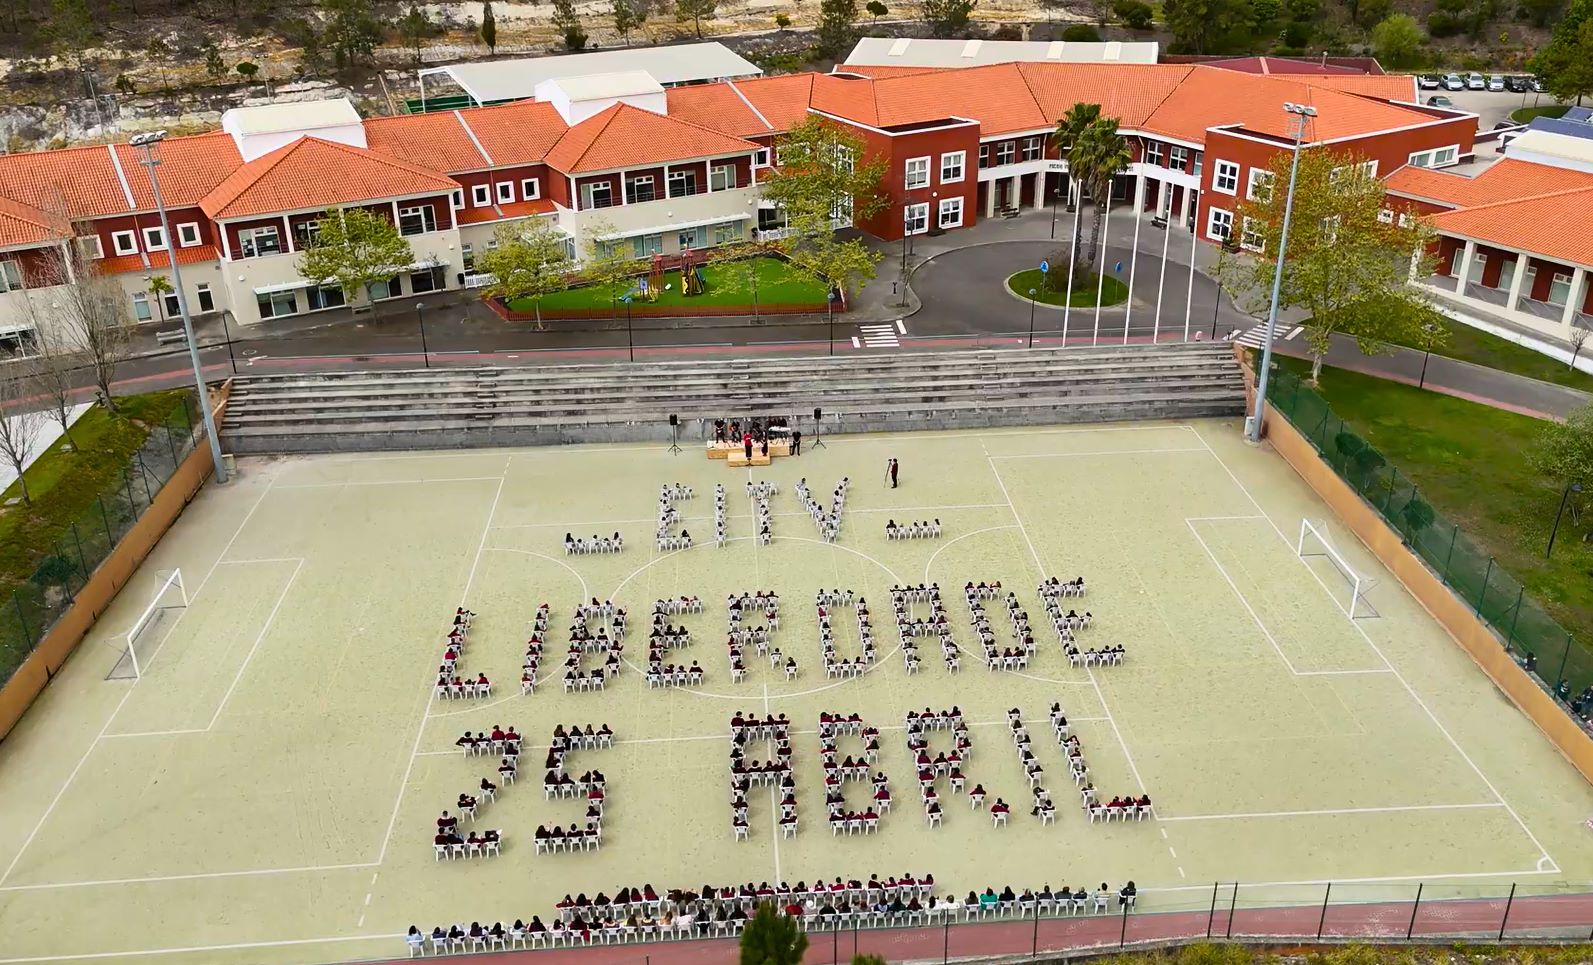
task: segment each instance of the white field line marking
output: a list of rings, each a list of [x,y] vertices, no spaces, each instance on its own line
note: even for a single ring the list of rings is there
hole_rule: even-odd
[[[1288,881],[1240,882],[1241,889],[1274,888],[1308,886],[1320,886],[1328,884],[1365,884],[1428,881],[1455,879],[1461,880],[1487,878],[1508,880],[1515,877],[1558,873],[1554,871],[1538,870],[1507,870],[1505,871],[1433,873],[1351,878],[1315,879]],[[1202,892],[1210,895],[1212,889],[1211,885],[1159,887],[1142,887],[1138,889],[1141,893],[1155,893]]]
[[[348,481],[282,484],[277,488],[286,489],[308,489],[377,486],[418,485],[433,483],[445,483],[491,481],[498,482],[502,480],[502,476],[489,476],[449,477],[393,480]]]
[[[239,877],[246,877],[301,873],[315,873],[376,867],[372,862],[227,871],[112,879],[54,882],[26,885],[15,885],[0,887],[0,892],[17,892],[133,885]]]
[[[1064,458],[1086,456],[1125,455],[1200,452],[1207,451],[1201,448],[1189,447],[1183,448],[1174,447],[1168,448],[1102,450],[1067,452],[1020,454],[1002,455],[988,455],[989,459],[1010,459]]]
[[[0,959],[0,965],[24,965],[47,962],[106,959],[126,957],[162,956],[208,952],[310,945],[324,943],[387,940],[397,941],[405,936],[394,933],[327,937],[321,938],[280,940],[204,946],[191,946],[156,949],[10,958]]]
[[[4,873],[0,873],[0,885],[4,884],[59,803],[92,753],[106,734],[142,677],[135,678],[52,800],[7,867]],[[162,644],[171,637],[172,633],[189,611],[257,510],[272,490],[276,480],[274,476],[241,520],[227,543],[223,546],[216,559],[190,597],[190,606],[184,608],[162,639]],[[146,658],[146,666],[150,664],[161,647],[157,646]]]
[[[1246,819],[1277,818],[1436,811],[1497,809],[1504,807],[1503,802],[1482,802],[1480,803],[1363,807],[1351,808],[1258,812],[1173,816],[1157,816],[1160,822],[1211,821]]]
[[[1393,665],[1357,620],[1344,613],[1345,617],[1390,670],[1396,679],[1444,737],[1494,796],[1506,809],[1539,851],[1554,866],[1548,873],[1559,872],[1557,864],[1518,813],[1439,719],[1435,713],[1400,672]],[[1266,511],[1200,433],[1190,428],[1256,509],[1265,516]],[[1301,561],[1301,565],[1306,569],[1331,598],[1334,594],[1313,568]],[[1267,515],[1268,522],[1286,546],[1292,546],[1288,538],[1272,519]]]
[[[378,866],[384,861],[413,769],[435,697],[435,687],[428,681],[427,700],[419,721],[409,757],[395,797],[395,801],[381,847],[375,862]],[[478,545],[460,600],[461,607],[468,601],[502,492],[504,477],[497,478],[497,487],[486,518]]]
[[[225,559],[219,561],[219,565],[256,564],[279,563],[304,563],[304,557],[281,557],[279,558],[259,558]]]

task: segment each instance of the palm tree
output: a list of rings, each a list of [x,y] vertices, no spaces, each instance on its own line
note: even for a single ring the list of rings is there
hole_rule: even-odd
[[[1093,209],[1090,242],[1080,267],[1087,271],[1093,267],[1099,254],[1100,232],[1109,201],[1113,178],[1132,162],[1132,152],[1127,140],[1118,133],[1118,121],[1114,118],[1102,117],[1099,104],[1075,104],[1059,122],[1053,138],[1063,159],[1067,161],[1070,177],[1091,195]]]

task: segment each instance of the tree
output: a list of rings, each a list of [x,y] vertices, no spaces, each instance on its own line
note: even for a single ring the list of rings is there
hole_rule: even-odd
[[[1093,206],[1090,238],[1085,256],[1076,267],[1086,275],[1093,270],[1099,252],[1100,234],[1109,203],[1114,177],[1132,163],[1132,151],[1127,141],[1118,132],[1118,123],[1115,118],[1103,117],[1099,104],[1075,104],[1059,122],[1053,137],[1061,156],[1067,163],[1070,177],[1089,193]]]
[[[552,22],[563,38],[566,48],[573,51],[578,51],[584,49],[589,38],[574,5],[574,0],[554,0]]]
[[[922,0],[922,17],[934,37],[951,38],[967,29],[973,11],[977,4],[977,0]]]
[[[130,78],[124,73],[119,73],[113,84],[114,89],[118,92],[130,96],[136,93],[136,87]]]
[[[1564,5],[1563,0],[1522,0],[1520,8],[1530,22],[1537,27],[1545,27],[1552,23]]]
[[[1114,13],[1126,26],[1136,30],[1146,30],[1152,27],[1154,15],[1153,8],[1142,0],[1117,0],[1113,8]]]
[[[245,61],[238,63],[235,67],[235,71],[244,79],[246,83],[252,83],[254,79],[259,72],[259,66],[252,62]]]
[[[74,407],[76,386],[73,375],[76,364],[75,354],[53,322],[36,319],[34,331],[36,355],[27,361],[30,367],[29,378],[36,394],[45,400],[47,415],[60,426],[66,449],[77,449],[71,433],[71,415]]]
[[[328,209],[320,220],[314,239],[304,250],[296,266],[300,276],[321,283],[332,283],[341,288],[350,306],[357,305],[362,297],[367,297],[369,285],[392,277],[414,261],[414,252],[393,223],[379,215],[361,208]]]
[[[820,0],[820,16],[816,31],[817,47],[822,55],[835,57],[845,53],[855,40],[855,24],[858,17],[858,0]]]
[[[610,240],[615,230],[605,222],[589,225],[590,236],[585,245],[579,274],[592,289],[609,296],[614,317],[617,321],[619,299],[629,291],[636,276],[646,270],[640,260],[631,256],[623,241]]]
[[[1556,489],[1573,482],[1586,483],[1593,481],[1593,404],[1587,404],[1571,412],[1563,422],[1549,421],[1541,428],[1529,457],[1530,465],[1543,475],[1555,481]]]
[[[697,38],[702,39],[701,20],[712,20],[716,14],[717,0],[676,0],[675,18],[677,22],[685,22],[690,21],[693,25]]]
[[[1551,42],[1529,61],[1529,67],[1543,81],[1549,92],[1562,101],[1575,100],[1579,105],[1584,97],[1593,92],[1593,14],[1584,8],[1593,7],[1593,0],[1577,0],[1555,30]]]
[[[775,14],[774,21],[778,30],[783,31],[791,26],[793,20],[786,14],[781,12]]]
[[[1066,42],[1100,42],[1101,38],[1099,31],[1094,25],[1078,23],[1067,26],[1062,32],[1061,39]]]
[[[1379,60],[1386,65],[1396,67],[1406,66],[1416,62],[1427,38],[1413,16],[1398,12],[1385,18],[1373,28],[1371,36],[1373,47]]]
[[[154,296],[157,303],[157,309],[161,320],[165,322],[164,307],[164,296],[174,291],[172,283],[163,275],[146,276],[146,283],[150,292]]]
[[[87,50],[92,46],[97,25],[96,19],[86,0],[51,0],[49,20],[43,31],[55,56],[73,62],[82,70],[87,66]]]
[[[1573,324],[1568,340],[1573,347],[1573,355],[1569,363],[1569,368],[1575,369],[1577,359],[1586,343],[1593,334],[1593,329],[1586,328],[1579,324]]]
[[[492,7],[491,0],[484,0],[479,34],[483,43],[489,47],[489,55],[495,55],[497,43],[497,35],[495,15]],[[571,7],[573,15],[573,3]]]
[[[808,939],[798,920],[777,910],[772,902],[759,905],[752,919],[747,922],[740,938],[740,965],[800,965],[804,953],[808,945]]]
[[[574,266],[567,249],[564,236],[557,231],[549,220],[539,218],[529,226],[519,223],[501,224],[495,233],[497,245],[477,257],[477,270],[492,274],[495,280],[487,289],[488,296],[501,298],[506,302],[531,299],[535,307],[537,331],[545,330],[539,308],[543,296],[567,289]]]
[[[0,456],[16,475],[24,503],[32,503],[24,468],[33,457],[48,418],[43,411],[21,408],[30,389],[26,378],[0,379]]]
[[[319,0],[325,20],[324,40],[333,53],[334,61],[339,70],[347,70],[370,58],[380,37],[381,29],[374,12],[371,0]]]
[[[884,16],[888,13],[888,7],[880,0],[868,0],[865,9],[870,14],[873,21],[876,23],[879,17]]]
[[[93,260],[86,257],[76,244],[62,245],[60,257],[38,269],[40,279],[38,287],[50,287],[55,320],[62,343],[77,350],[90,367],[100,401],[109,408],[116,409],[112,393],[115,371],[127,354],[132,329],[126,307],[126,296],[115,278],[100,274]]]
[[[213,43],[207,43],[204,49],[206,73],[211,77],[218,79],[226,75],[227,71],[224,61],[217,46]]]
[[[1386,343],[1410,344],[1426,335],[1424,326],[1435,325],[1443,330],[1442,319],[1419,289],[1406,281],[1431,273],[1432,230],[1418,219],[1383,218],[1384,185],[1356,156],[1308,146],[1301,151],[1278,309],[1303,309],[1306,342],[1313,357],[1312,382],[1319,380],[1323,358],[1335,334],[1351,336],[1366,355],[1385,350]],[[1291,152],[1276,153],[1265,180],[1257,184],[1256,197],[1238,203],[1233,230],[1241,246],[1257,257],[1237,257],[1226,265],[1225,288],[1249,303],[1247,309],[1258,317],[1268,309],[1290,173]]]
[[[867,954],[855,954],[850,965],[888,965],[887,961],[882,956]]]
[[[416,5],[412,3],[407,13],[398,23],[398,32],[405,45],[411,48],[415,62],[418,66],[422,61],[421,54],[423,42],[434,33],[435,27],[429,17]]]
[[[1177,47],[1196,53],[1217,53],[1226,52],[1223,48],[1233,45],[1238,38],[1234,36],[1251,20],[1248,0],[1165,0],[1163,7],[1163,20]]]
[[[648,0],[612,0],[612,17],[616,31],[620,33],[626,46],[629,46],[630,33],[645,24],[649,13],[647,5]]]
[[[170,81],[167,67],[171,52],[171,49],[164,39],[157,36],[150,38],[146,46],[145,53],[150,62],[156,67],[157,73],[160,76],[163,90],[170,92]]]

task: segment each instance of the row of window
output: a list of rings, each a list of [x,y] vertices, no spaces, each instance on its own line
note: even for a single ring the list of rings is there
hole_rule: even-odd
[[[1544,301],[1548,304],[1563,308],[1571,294],[1573,273],[1555,270],[1552,274],[1549,287]],[[1466,274],[1466,282],[1484,287],[1483,277],[1489,257],[1487,252],[1475,251]],[[1528,298],[1535,289],[1538,272],[1538,265],[1529,263],[1525,265],[1523,291]],[[1464,246],[1459,246],[1453,252],[1448,272],[1453,278],[1460,275],[1464,258]],[[1493,288],[1508,290],[1509,284],[1505,270],[1501,269],[1498,283]],[[1506,266],[1513,264],[1513,260],[1506,260]]]
[[[736,220],[683,229],[677,232],[678,250],[685,251],[740,242],[744,239],[744,225],[742,221]],[[602,244],[606,254],[632,257],[640,259],[663,254],[663,233],[654,233],[613,240]]]
[[[644,203],[660,199],[657,183],[654,175],[639,175],[624,178],[625,204]],[[607,180],[582,183],[580,201],[582,209],[605,208],[615,205],[613,183]],[[669,172],[665,182],[666,197],[673,198],[695,195],[700,193],[696,170],[687,169]],[[708,173],[708,192],[732,190],[739,186],[736,167],[732,164],[710,166]]]
[[[932,159],[931,155],[906,159],[903,186],[909,190],[927,187],[931,184],[930,166]],[[966,151],[958,151],[940,154],[939,183],[944,184],[962,182],[965,178]]]
[[[526,178],[520,180],[518,197],[516,191],[516,183],[512,180],[495,182],[491,184],[480,184],[471,186],[473,207],[489,207],[495,203],[507,204],[522,201],[532,201],[540,198],[540,184],[538,178]],[[456,191],[453,201],[455,207],[463,207],[461,194]]]
[[[297,314],[301,311],[297,289],[279,292],[257,293],[257,305],[261,319],[280,317]],[[348,303],[342,287],[331,285],[318,285],[304,288],[305,298],[303,311],[310,312],[341,307]],[[445,288],[446,284],[442,267],[409,273],[409,294],[416,295]],[[405,296],[404,275],[396,275],[389,279],[372,283],[368,288],[370,299],[376,301]]]
[[[963,223],[963,211],[964,199],[960,196],[938,200],[937,225],[942,229],[961,227]],[[927,202],[904,206],[904,230],[909,235],[923,233],[929,231],[930,206]]]
[[[1017,141],[1004,141],[993,144],[981,144],[979,151],[979,165],[981,169],[1024,161],[1040,160],[1044,154],[1044,136],[1033,136]]]
[[[163,252],[168,248],[164,230],[160,226],[144,227],[138,231],[130,230],[121,230],[110,232],[113,254],[118,256],[137,254],[140,250],[139,239],[142,235],[143,250],[147,252]],[[191,222],[178,224],[175,229],[180,248],[194,247],[203,243],[199,223]],[[104,258],[103,245],[98,235],[85,235],[78,240],[88,256],[94,258]]]
[[[239,246],[235,256],[244,258],[279,253],[283,250],[281,232],[277,224],[242,229],[238,232]],[[435,210],[430,204],[398,209],[398,230],[402,236],[413,236],[438,230]],[[313,245],[319,236],[320,219],[293,223],[292,228],[295,249],[303,249]]]
[[[152,321],[152,307],[149,293],[140,291],[131,295],[134,319],[140,322]],[[215,311],[214,297],[209,283],[201,283],[196,286],[196,300],[192,306],[195,312],[199,314]],[[177,295],[174,291],[164,293],[161,297],[161,305],[164,319],[180,317],[181,308]]]
[[[1188,171],[1191,149],[1180,145],[1167,145],[1160,141],[1148,140],[1145,145],[1145,163],[1159,167],[1163,165],[1164,158],[1168,159],[1167,167],[1172,170]],[[1203,151],[1193,150],[1194,167],[1190,172],[1198,177],[1203,171]]]

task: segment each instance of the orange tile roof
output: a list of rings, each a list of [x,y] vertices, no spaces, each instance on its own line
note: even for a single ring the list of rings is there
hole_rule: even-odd
[[[202,200],[200,207],[213,219],[236,218],[287,211],[328,207],[386,198],[433,193],[450,193],[458,187],[457,183],[439,173],[381,153],[311,137],[303,137],[242,166]]]
[[[843,84],[871,83],[874,88],[878,125],[885,127],[956,117],[979,120],[982,134],[986,136],[1054,126],[1056,118],[1048,117],[1024,80],[1019,65],[1012,62],[882,79],[869,82],[850,81]]]
[[[107,146],[99,145],[0,156],[0,195],[43,211],[64,211],[75,217],[89,217],[128,212],[130,208]]]
[[[1021,75],[1044,116],[1054,125],[1077,103],[1099,103],[1105,116],[1116,117],[1123,128],[1141,129],[1156,110],[1189,76],[1193,68],[1185,65],[1117,65],[1024,63],[1018,66]]]
[[[5,198],[0,198],[0,249],[42,245],[60,240],[70,235],[70,225],[63,223],[62,219],[40,210]]]
[[[1428,220],[1438,230],[1583,266],[1593,266],[1593,233],[1587,230],[1585,213],[1593,199],[1593,187],[1584,186],[1523,198],[1499,201],[1430,215]]]
[[[837,64],[831,72],[842,73],[854,73],[876,78],[908,76],[942,70],[947,68],[928,66],[867,65]]]
[[[804,73],[760,78],[754,78],[735,81],[734,85],[778,131],[787,131],[800,125],[808,115],[815,74]]]
[[[157,274],[170,269],[166,251],[148,253],[149,265],[145,265],[143,256],[137,254],[114,256],[96,261],[94,266],[102,274],[115,274],[139,272],[151,274]],[[179,247],[176,251],[178,265],[186,265],[219,260],[218,248],[210,245]]]
[[[1559,190],[1593,187],[1593,173],[1552,167],[1506,157],[1472,177],[1449,171],[1406,166],[1391,173],[1384,182],[1388,191],[1458,207],[1468,207],[1541,195],[1546,189]]]
[[[1204,130],[1217,126],[1232,126],[1263,135],[1289,139],[1293,134],[1293,118],[1282,109],[1285,101],[1317,106],[1319,113],[1307,126],[1307,141],[1339,139],[1405,127],[1433,120],[1427,113],[1313,85],[1316,78],[1255,75],[1196,65],[1142,125],[1147,130],[1186,140],[1204,140]]]
[[[669,116],[684,120],[734,136],[759,136],[774,132],[773,124],[759,115],[748,99],[738,95],[736,87],[730,83],[718,83],[669,88],[666,93]]]
[[[369,150],[404,159],[440,172],[453,173],[480,170],[491,166],[489,161],[477,147],[458,115],[450,110],[436,113],[369,118],[363,123]]]
[[[1410,75],[1369,75],[1348,74],[1336,75],[1309,76],[1300,78],[1312,86],[1381,99],[1412,103],[1418,100],[1415,77]]]
[[[485,207],[473,207],[455,211],[455,219],[461,225],[488,223],[496,221],[517,219],[552,212],[555,206],[552,200],[543,199],[502,204]]]
[[[755,151],[758,145],[700,125],[658,114],[620,102],[606,109],[571,128],[547,154],[547,163],[558,170],[571,174]]]
[[[171,138],[160,143],[157,155],[159,162],[158,174],[163,201],[168,209],[193,207],[243,164],[232,135],[217,131],[199,135]],[[154,210],[155,202],[147,171],[140,163],[142,153],[128,144],[117,144],[117,155],[138,210]]]
[[[550,151],[569,130],[563,118],[551,104],[543,102],[522,101],[507,104],[461,110],[459,114],[491,159],[493,166],[523,165],[543,162]]]

